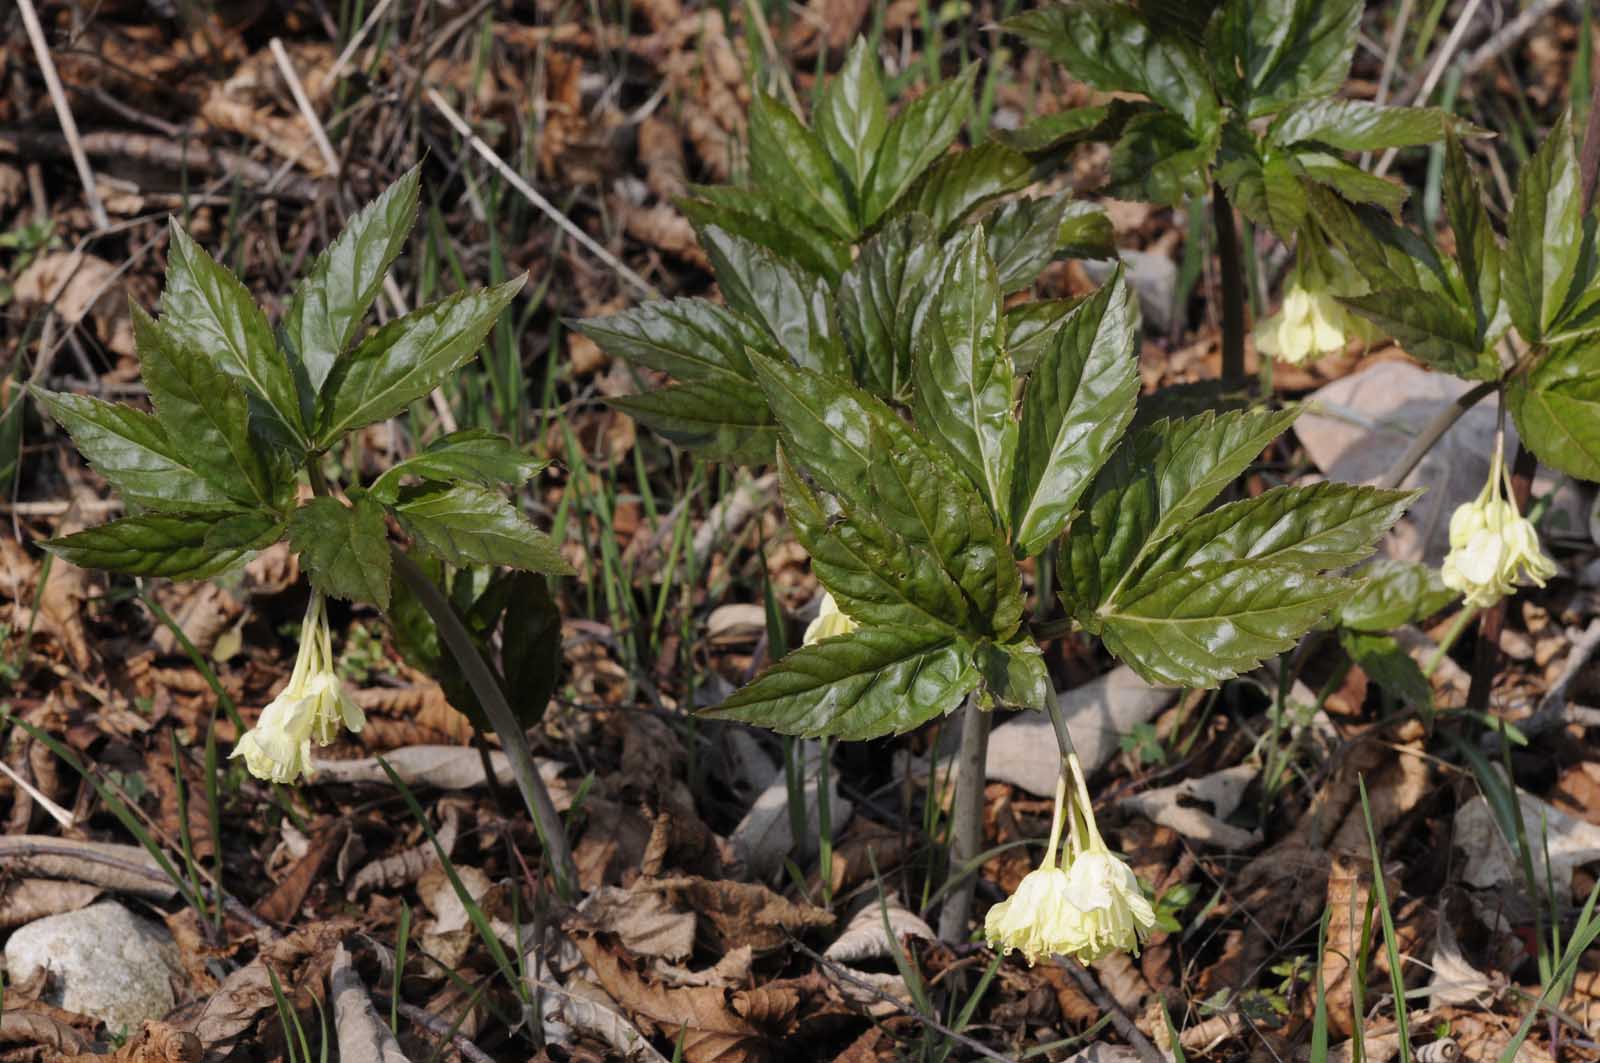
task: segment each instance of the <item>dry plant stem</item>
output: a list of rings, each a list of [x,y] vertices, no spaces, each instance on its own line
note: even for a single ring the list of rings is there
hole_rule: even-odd
[[[103,230],[109,226],[109,219],[99,195],[94,176],[83,148],[78,131],[32,0],[18,0],[18,8],[38,63],[80,179],[96,228]]]
[[[1077,961],[1071,958],[1063,960],[1063,966],[1072,977],[1102,1012],[1110,1017],[1112,1023],[1139,1055],[1142,1063],[1167,1063],[1167,1059],[1137,1027],[1129,1016],[1101,986],[1089,970]]]
[[[442,638],[472,688],[506,750],[513,773],[546,855],[559,897],[568,902],[576,896],[577,874],[561,818],[535,768],[526,736],[506,700],[503,691],[446,598],[420,568],[398,546],[390,545],[395,572],[432,618]]]
[[[1225,388],[1238,388],[1247,385],[1244,355],[1244,269],[1239,236],[1232,208],[1221,186],[1217,184],[1213,191],[1213,212],[1218,241],[1219,268],[1222,293],[1222,356],[1221,379]]]
[[[452,1045],[459,1051],[462,1057],[472,1063],[494,1063],[493,1058],[459,1032],[451,1034],[451,1024],[420,1007],[400,1000],[396,1005],[397,1011],[410,1021],[437,1037],[443,1038],[448,1036]]]
[[[279,38],[274,37],[268,42],[271,52],[311,133],[314,143],[322,157],[330,175],[337,178],[340,173],[339,160],[316,113],[288,54]]]
[[[982,827],[987,750],[991,715],[980,707],[976,694],[968,696],[963,711],[962,733],[958,757],[959,766],[951,817],[950,871],[955,880],[946,896],[940,915],[938,931],[941,939],[952,944],[965,940],[978,875],[975,863],[983,844]]]
[[[1498,381],[1485,381],[1461,394],[1453,403],[1438,414],[1423,428],[1396,462],[1374,485],[1386,489],[1397,489],[1427,453],[1461,416],[1498,387]]]

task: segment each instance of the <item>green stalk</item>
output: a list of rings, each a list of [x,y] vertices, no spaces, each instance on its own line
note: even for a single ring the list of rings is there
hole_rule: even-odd
[[[1222,360],[1221,379],[1225,388],[1231,390],[1244,388],[1247,384],[1244,355],[1244,338],[1245,320],[1244,265],[1239,236],[1231,206],[1221,186],[1217,184],[1213,191],[1213,209],[1218,238],[1219,267],[1222,297]]]

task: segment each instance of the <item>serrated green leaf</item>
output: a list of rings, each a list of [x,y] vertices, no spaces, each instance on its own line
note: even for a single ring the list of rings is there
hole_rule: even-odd
[[[918,353],[913,362],[915,422],[962,469],[1002,520],[1007,519],[1018,429],[1011,412],[1014,399],[1014,369],[1002,346],[1000,293],[993,261],[989,258],[982,228],[974,227],[960,238],[938,283],[938,292],[918,338]]]
[[[1108,218],[1101,212],[1096,213],[1092,204],[1073,202],[1068,192],[1053,196],[1015,200],[1004,204],[984,222],[988,246],[995,263],[996,279],[1003,295],[1029,287],[1063,245],[1069,212],[1073,212],[1073,236],[1095,240],[1096,219],[1105,221],[1104,235],[1108,244],[1111,231]]]
[[[893,219],[861,246],[860,255],[841,280],[836,301],[839,323],[853,366],[853,379],[880,396],[892,399],[908,398],[912,376],[911,363],[916,324],[929,295],[930,281],[943,258],[930,221],[915,214]]]
[[[392,466],[371,485],[368,492],[377,500],[386,504],[394,502],[398,496],[401,479],[406,476],[446,482],[463,480],[487,486],[503,484],[519,487],[547,465],[548,461],[533,458],[507,438],[483,429],[469,428],[450,433],[434,441],[414,456]]]
[[[382,506],[367,496],[357,497],[350,507],[329,496],[315,498],[295,510],[288,522],[289,546],[298,553],[313,586],[321,593],[347,600],[374,604],[381,610],[389,606],[391,561]]]
[[[1407,704],[1427,711],[1433,707],[1432,687],[1414,659],[1390,636],[1341,630],[1339,636],[1341,645],[1352,660],[1375,683]]]
[[[1361,0],[1229,0],[1208,27],[1207,42],[1212,72],[1224,97],[1250,120],[1269,114],[1299,100],[1332,95],[1345,81],[1357,41],[1362,4]]]
[[[1352,204],[1328,187],[1313,182],[1306,186],[1311,216],[1329,240],[1342,247],[1372,290],[1399,290],[1418,289],[1453,298],[1453,289],[1442,261],[1432,246],[1417,234],[1399,224],[1389,212]]]
[[[1351,203],[1377,206],[1391,216],[1397,216],[1409,196],[1409,190],[1401,183],[1368,173],[1359,167],[1340,158],[1322,153],[1302,150],[1295,155],[1295,161],[1300,171],[1312,180],[1328,186]]]
[[[1267,225],[1282,239],[1292,240],[1297,236],[1309,213],[1309,205],[1302,178],[1305,171],[1298,161],[1275,155],[1265,158],[1261,173],[1264,218],[1251,218]]]
[[[677,385],[636,395],[609,397],[605,401],[674,443],[708,459],[746,465],[761,465],[771,461],[777,441],[777,425],[758,386],[749,382],[741,390],[700,383]]]
[[[219,553],[232,550],[258,551],[280,540],[286,530],[286,521],[278,513],[255,511],[222,517],[211,524],[204,537],[203,546]]]
[[[250,437],[248,400],[242,388],[200,351],[183,343],[135,304],[129,303],[142,377],[158,417],[175,451],[186,456],[196,470],[226,495],[243,503],[275,508],[286,504],[285,490],[290,487],[290,477],[280,476],[268,453]]]
[[[961,130],[972,108],[972,92],[978,66],[972,64],[956,77],[939,85],[908,105],[889,124],[866,181],[861,199],[861,218],[864,226],[873,226],[922,172],[942,156]]]
[[[975,663],[983,677],[985,691],[995,702],[1008,707],[1043,710],[1054,693],[1048,670],[1041,650],[1029,635],[1021,635],[1007,643],[983,643],[977,649]]]
[[[713,226],[757,244],[834,284],[851,263],[851,244],[823,228],[783,197],[781,189],[768,190],[764,188],[696,185],[691,188],[691,195],[678,201],[677,206],[699,232]]]
[[[833,162],[818,136],[806,127],[795,114],[768,94],[757,92],[749,110],[749,154],[752,180],[759,186],[783,190],[784,195],[797,198],[803,211],[825,221],[841,238],[852,239],[858,234],[855,213]]]
[[[390,508],[404,529],[416,540],[417,546],[460,568],[473,564],[500,565],[547,574],[570,575],[572,570],[551,538],[528,522],[498,491],[473,484],[427,485],[401,490],[400,500]]]
[[[1293,646],[1299,637],[1355,588],[1350,581],[1313,573],[1292,565],[1247,560],[1208,563],[1131,586],[1100,614],[1101,634],[1108,649],[1150,683],[1204,688],[1224,681]]]
[[[1480,344],[1475,323],[1467,317],[1467,312],[1445,297],[1421,290],[1376,291],[1363,296],[1341,298],[1341,302],[1376,324],[1412,355],[1436,368],[1459,375],[1474,375],[1483,368],[1485,351]],[[1490,362],[1496,371],[1499,363]]]
[[[1279,486],[1252,498],[1228,503],[1192,521],[1161,545],[1142,569],[1137,580],[1150,583],[1193,566],[1214,561],[1257,560],[1322,570],[1352,565],[1370,555],[1378,538],[1399,519],[1420,491],[1383,490],[1332,481],[1303,486]]]
[[[828,81],[820,95],[813,116],[814,128],[833,160],[848,180],[858,206],[888,126],[886,97],[879,77],[878,60],[866,37],[857,37],[840,71]]]
[[[993,130],[991,135],[1016,150],[1035,156],[1059,153],[1080,143],[1091,141],[1112,141],[1119,138],[1127,121],[1134,116],[1152,110],[1154,105],[1146,102],[1114,99],[1105,104],[1072,108],[1036,118],[1015,130]]]
[[[601,318],[589,318],[575,322],[574,327],[610,355],[669,374],[683,382],[705,382],[731,387],[743,386],[754,378],[745,349],[754,348],[773,355],[778,349],[764,329],[737,312],[702,298],[655,301]]]
[[[356,428],[386,420],[404,411],[410,403],[427,395],[476,354],[490,328],[527,279],[524,275],[487,289],[460,292],[384,325],[336,363],[318,399],[317,446],[325,448]]]
[[[1581,180],[1568,119],[1564,115],[1533,156],[1518,172],[1516,198],[1508,224],[1508,241],[1503,260],[1503,291],[1513,323],[1526,342],[1542,340],[1566,303],[1580,261],[1584,238]]]
[[[1066,66],[1070,74],[1101,90],[1139,92],[1180,117],[1191,130],[1215,124],[1218,104],[1197,47],[1189,40],[1159,33],[1130,5],[1109,0],[1079,0],[1075,2],[1046,5],[1007,20],[1003,25]]]
[[[1024,394],[1016,468],[1010,504],[1014,549],[1022,557],[1038,555],[1065,527],[1078,500],[1130,423],[1139,386],[1138,363],[1139,309],[1119,269],[1095,295],[1074,307],[1055,331],[1055,340],[1028,379]]]
[[[781,350],[797,363],[825,373],[846,373],[843,345],[834,333],[830,309],[831,293],[826,282],[764,247],[713,225],[700,231],[701,242],[711,260],[718,284],[729,305],[763,325]]]
[[[851,513],[868,514],[910,543],[926,545],[970,603],[969,614],[972,633],[1006,639],[1020,621],[1022,602],[1017,567],[980,495],[951,461],[910,431],[886,404],[850,384],[773,360],[757,358],[753,364],[780,426],[787,455],[810,472],[823,489],[840,497]]]
[[[233,273],[213,260],[175,221],[171,221],[166,279],[160,305],[162,323],[181,343],[209,354],[224,371],[238,379],[259,402],[255,409],[263,418],[277,422],[276,435],[299,444],[305,443],[300,396],[290,365],[279,348],[265,315]]]
[[[170,438],[155,416],[122,404],[114,404],[86,396],[32,389],[57,423],[67,430],[84,458],[131,503],[151,509],[181,513],[230,511],[238,508],[239,502],[201,474],[194,464],[195,455],[184,453]]]
[[[1530,371],[1513,377],[1506,397],[1521,439],[1542,462],[1585,481],[1600,481],[1600,334],[1556,344]]]
[[[207,534],[214,525],[209,517],[149,513],[123,518],[41,544],[53,554],[80,567],[179,580],[198,580],[217,575],[250,556],[251,550],[245,547],[215,547],[207,543]]]
[[[760,677],[705,714],[713,718],[734,719],[784,733],[808,736],[827,735],[854,742],[904,732],[955,709],[981,679],[971,660],[971,648],[942,634],[909,629],[881,627],[867,628],[801,648],[778,662]]]
[[[280,325],[288,343],[304,365],[313,393],[320,390],[336,361],[357,336],[363,319],[381,289],[383,278],[404,248],[417,216],[420,167],[413,167],[348,220],[342,232],[318,257],[298,283]]]
[[[1080,297],[1067,299],[1039,300],[1019,304],[1005,311],[1006,347],[1019,374],[1030,372],[1052,347],[1056,336],[1072,310],[1084,301]]]
[[[1199,135],[1177,115],[1162,111],[1138,116],[1127,123],[1122,136],[1113,146],[1110,162],[1110,182],[1114,191],[1168,205],[1182,204],[1186,199],[1204,195],[1209,183],[1211,167],[1217,148],[1217,125],[1204,126]]]
[[[1162,421],[1127,436],[1096,478],[1087,509],[1070,527],[1058,569],[1065,601],[1073,615],[1092,631],[1101,604],[1116,600],[1148,556],[1195,517],[1293,421],[1299,410],[1292,408],[1274,412],[1248,410],[1216,415],[1210,413],[1176,422]]]
[[[863,623],[944,631],[953,636],[972,626],[968,601],[927,544],[910,542],[890,529],[869,509],[856,509],[830,514],[779,448],[778,465],[786,516],[797,539],[811,557],[812,570],[848,615]]]
[[[1475,314],[1476,334],[1480,347],[1488,348],[1495,322],[1500,317],[1501,255],[1499,245],[1483,202],[1483,194],[1458,138],[1452,134],[1447,139],[1443,194],[1445,211],[1455,237],[1456,259]]]
[[[1032,180],[1033,167],[1026,156],[1000,143],[990,142],[965,151],[945,155],[924,172],[896,202],[890,211],[890,217],[919,212],[930,219],[937,233],[944,235],[979,208],[1027,186]]]
[[[1461,133],[1469,133],[1476,128],[1439,108],[1386,106],[1369,101],[1328,97],[1306,101],[1287,108],[1275,119],[1268,131],[1269,140],[1282,146],[1311,141],[1340,151],[1356,152],[1375,151],[1434,143],[1445,138],[1447,132],[1461,126]]]
[[[1421,563],[1379,558],[1353,573],[1361,581],[1357,591],[1333,613],[1333,619],[1339,626],[1359,631],[1380,633],[1423,620],[1444,608],[1459,597],[1458,593],[1444,586],[1438,569]]]

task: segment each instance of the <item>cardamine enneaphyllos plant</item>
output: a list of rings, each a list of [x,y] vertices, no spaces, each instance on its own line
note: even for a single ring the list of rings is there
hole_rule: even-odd
[[[311,743],[330,744],[343,726],[358,731],[364,720],[335,671],[324,598],[330,596],[390,609],[411,604],[419,593],[415,578],[392,589],[392,568],[499,566],[551,574],[570,571],[553,542],[524,518],[502,489],[520,487],[543,466],[502,437],[471,428],[439,437],[366,484],[334,482],[328,471],[350,434],[403,413],[473,358],[489,329],[523,284],[522,277],[486,290],[462,291],[369,331],[363,323],[387,272],[404,247],[417,211],[419,176],[414,168],[354,217],[298,284],[276,328],[236,277],[173,222],[159,319],[132,307],[140,369],[153,411],[37,388],[34,393],[95,469],[123,496],[129,516],[44,543],[47,550],[82,567],[186,581],[216,576],[287,536],[313,586],[291,680],[234,749],[257,777],[290,784],[309,771]],[[386,518],[392,518],[411,540],[403,549],[390,541]],[[519,608],[549,608],[549,596],[521,595]],[[440,629],[458,621],[434,611]]]

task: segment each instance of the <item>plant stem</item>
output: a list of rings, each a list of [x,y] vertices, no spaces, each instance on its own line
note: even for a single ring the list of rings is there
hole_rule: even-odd
[[[396,545],[389,544],[395,573],[414,595],[433,620],[441,636],[505,747],[513,774],[545,852],[559,897],[570,902],[577,894],[577,873],[562,821],[534,765],[525,734],[506,699],[503,690],[452,607],[432,580]]]
[[[1213,188],[1213,211],[1217,232],[1222,305],[1222,360],[1221,377],[1224,388],[1231,390],[1247,386],[1244,353],[1244,267],[1239,237],[1231,205],[1220,185]]]
[[[979,707],[977,695],[970,695],[964,706],[957,781],[951,815],[951,838],[949,864],[953,881],[941,910],[938,930],[941,940],[954,943],[964,940],[970,915],[978,871],[975,863],[982,846],[983,801],[990,714]]]
[[[1397,489],[1431,448],[1467,411],[1496,389],[1499,381],[1485,381],[1458,396],[1452,404],[1439,412],[1419,433],[1391,468],[1375,484],[1378,488]]]

